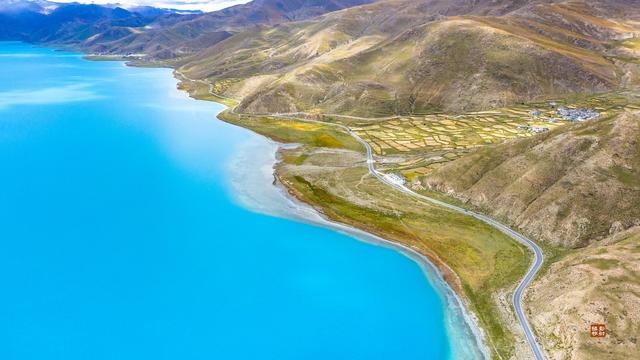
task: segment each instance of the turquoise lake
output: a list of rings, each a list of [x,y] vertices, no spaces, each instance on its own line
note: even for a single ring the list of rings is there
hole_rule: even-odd
[[[268,144],[264,138],[215,119],[221,105],[191,99],[178,90],[170,69],[130,68],[119,62],[90,62],[77,55],[13,42],[0,44],[0,334],[0,359],[84,359],[438,359],[475,357],[474,341],[464,320],[433,275],[430,282],[419,264],[394,249],[369,244],[328,228],[254,212],[237,199],[234,189],[241,187],[246,194],[267,192],[270,184],[254,189],[236,181],[229,173],[238,168],[251,176],[255,162],[238,163],[238,153],[249,144]],[[257,204],[267,209],[278,204]],[[250,152],[242,159],[253,159]]]

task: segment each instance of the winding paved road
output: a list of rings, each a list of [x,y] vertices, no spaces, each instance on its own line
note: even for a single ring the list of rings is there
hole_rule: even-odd
[[[339,128],[345,131],[365,147],[367,155],[367,164],[369,172],[383,183],[397,190],[409,195],[475,218],[482,221],[495,228],[528,247],[534,254],[534,261],[525,276],[517,286],[512,298],[512,302],[518,319],[525,334],[528,343],[536,360],[544,360],[544,357],[522,308],[522,296],[524,291],[540,269],[544,260],[543,252],[537,244],[525,236],[502,224],[486,216],[415,192],[405,186],[392,181],[382,173],[375,169],[375,163],[371,146],[358,135],[345,125],[304,118],[295,117],[296,114],[302,115],[305,113],[297,113],[295,114],[252,114],[257,116],[268,116],[277,117],[300,121],[320,124]],[[202,80],[197,80],[191,79],[179,72],[176,72],[189,81],[200,82],[209,85],[209,93],[213,96],[225,99],[229,99],[214,93],[212,84]],[[246,116],[251,116],[251,114],[242,114]],[[234,112],[234,108],[230,111]]]
[[[376,170],[371,146],[358,135],[346,126],[338,124],[313,120],[295,119],[320,123],[322,124],[336,126],[344,130],[365,147],[367,154],[367,164],[369,172],[383,183],[404,193],[447,208],[454,211],[473,217],[482,221],[497,229],[521,243],[527,246],[534,254],[534,261],[526,275],[517,286],[512,298],[513,305],[517,316],[536,360],[544,360],[544,357],[522,308],[522,295],[524,291],[540,269],[544,260],[543,252],[537,244],[525,236],[502,224],[486,216],[427,196],[417,193],[403,185],[393,182],[382,173]]]

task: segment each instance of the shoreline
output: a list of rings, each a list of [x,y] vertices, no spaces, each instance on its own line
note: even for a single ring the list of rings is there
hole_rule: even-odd
[[[277,194],[279,198],[257,199],[245,190],[250,187],[246,183],[239,186],[237,182],[231,180],[234,199],[247,209],[270,216],[274,216],[336,231],[356,240],[375,246],[381,246],[395,251],[408,258],[419,266],[427,282],[433,287],[445,306],[445,325],[451,351],[450,359],[491,359],[484,331],[480,326],[474,313],[470,311],[465,301],[451,286],[444,277],[440,269],[425,255],[405,245],[386,239],[350,225],[333,221],[312,205],[297,198],[279,178],[276,171],[276,166],[279,161],[278,154],[280,148],[294,146],[296,144],[282,144],[262,135],[252,132],[263,143],[264,153],[272,154],[259,159],[254,156],[251,168],[260,170],[258,186],[263,186],[262,196],[271,189],[271,195]],[[229,168],[232,179],[240,179],[245,182],[249,177],[238,174],[236,169]],[[248,149],[236,149],[236,160]],[[247,165],[244,157],[238,161],[232,162]],[[268,207],[261,204],[269,200]],[[464,340],[472,340],[472,344]],[[468,349],[471,345],[475,349]],[[273,202],[279,202],[279,206]]]
[[[371,146],[344,125],[287,115],[275,114],[247,115],[237,114],[232,110],[223,112],[218,117],[224,121],[240,127],[246,128],[279,142],[296,142],[300,137],[306,145],[309,140],[313,146],[315,139],[310,140],[301,135],[283,135],[273,131],[269,127],[280,128],[279,120],[318,124],[335,128],[348,134],[366,149],[368,172],[383,183],[400,192],[426,202],[475,219],[510,239],[509,243],[515,242],[523,254],[530,250],[534,255],[534,260],[527,259],[512,265],[528,264],[522,278],[510,282],[495,291],[506,291],[507,295],[513,291],[511,298],[511,307],[501,301],[495,300],[493,308],[489,305],[486,313],[471,311],[479,305],[486,306],[481,300],[469,298],[462,284],[460,275],[439,257],[448,255],[432,253],[427,247],[426,251],[410,246],[410,250],[417,252],[438,268],[439,273],[467,307],[466,310],[477,320],[476,325],[484,324],[488,327],[478,326],[485,337],[484,345],[496,354],[497,358],[504,358],[499,351],[505,347],[504,337],[509,338],[509,334],[514,337],[506,344],[513,344],[511,348],[507,347],[508,358],[516,354],[523,354],[525,345],[536,359],[545,359],[522,307],[522,293],[540,269],[544,256],[541,249],[531,240],[514,230],[486,216],[435,198],[416,193],[406,187],[390,182],[375,167]],[[349,217],[345,218],[340,214],[333,213],[338,222],[372,234],[376,234],[384,238],[387,234],[393,239],[390,243],[404,245],[404,239],[396,238],[392,235],[373,227]],[[293,185],[299,183],[297,179],[283,179],[283,183],[287,186],[294,196],[322,213],[326,210],[333,211],[332,206],[326,206],[321,197],[313,195],[317,200],[310,200],[306,198],[308,194],[300,191]],[[484,299],[493,298],[494,294],[503,294],[503,292],[483,292]],[[507,327],[507,332],[496,331],[496,323],[501,323]],[[510,320],[514,314],[520,329],[512,327]],[[266,128],[262,121],[266,118],[274,118],[277,124],[267,123]],[[488,320],[484,315],[492,311],[495,320]],[[257,117],[258,125],[251,121],[250,117]],[[517,330],[523,330],[523,335]],[[312,187],[308,182],[306,186]]]
[[[346,233],[349,235],[365,242],[372,242],[371,237],[382,239],[382,245],[391,246],[404,255],[417,255],[420,259],[408,256],[413,260],[418,262],[422,267],[422,261],[427,261],[428,265],[436,268],[437,278],[443,279],[447,289],[451,289],[457,305],[462,304],[466,326],[470,329],[478,349],[482,349],[476,358],[503,358],[501,351],[504,347],[504,342],[496,343],[496,338],[499,342],[505,338],[512,337],[507,344],[507,354],[511,357],[522,351],[532,351],[535,358],[541,359],[545,358],[536,351],[539,346],[536,341],[525,315],[519,316],[518,307],[522,303],[515,300],[517,292],[513,292],[510,307],[505,303],[495,303],[495,308],[489,310],[497,311],[495,321],[506,325],[506,335],[496,334],[494,323],[484,324],[488,321],[483,319],[483,313],[476,313],[474,310],[479,302],[468,297],[462,283],[460,276],[445,262],[435,253],[426,253],[412,247],[407,247],[399,240],[386,240],[364,230],[359,224],[337,223],[325,218],[329,224],[318,224],[330,228],[332,223],[347,227],[366,234],[366,239],[361,239],[356,234]],[[222,104],[229,109],[218,113],[218,119],[233,125],[244,128],[278,143],[284,144],[298,141],[289,136],[289,142],[286,136],[280,137],[267,131],[263,133],[254,129],[249,123],[247,127],[242,121],[238,122],[226,119],[226,114],[236,114],[234,110],[235,102],[230,104],[212,93],[211,85],[201,80],[195,81],[188,79],[182,80],[174,75],[180,81],[179,88],[188,92],[194,99],[210,101]],[[494,225],[495,221],[484,221],[487,217],[432,198],[425,198],[427,202],[442,205],[459,213],[470,216],[479,220],[523,247],[536,247],[520,239],[525,237],[506,227],[498,223]],[[527,266],[527,274],[521,279],[505,288],[508,294],[515,288],[520,288],[527,285],[527,278],[531,279],[531,274],[536,272],[539,266]],[[370,157],[370,147],[342,125],[336,125],[363,145]],[[281,118],[306,122],[325,124],[325,122],[286,116],[276,114],[275,119]],[[307,203],[314,211],[323,213],[322,203]],[[377,170],[371,168],[373,162],[369,159],[367,163],[370,173],[379,178]],[[194,82],[206,85],[204,92],[198,87],[188,86]],[[516,319],[516,327],[511,326],[511,315]],[[391,185],[395,189],[407,193],[406,189]],[[300,198],[295,200],[305,203],[301,193]],[[268,114],[252,115],[255,116],[271,116]],[[423,199],[422,195],[412,194]],[[524,329],[524,335],[518,332]],[[332,227],[336,232],[341,230]],[[288,186],[288,190],[296,191]],[[297,194],[288,194],[295,197]],[[493,296],[491,293],[484,296]],[[536,257],[537,262],[541,257]],[[485,329],[484,325],[490,326]],[[515,312],[512,306],[516,307]],[[535,253],[534,249],[529,249]],[[383,183],[387,182],[381,179]]]
[[[424,274],[426,279],[441,297],[446,308],[445,313],[452,311],[452,308],[460,312],[467,326],[467,330],[471,332],[477,348],[485,359],[491,359],[486,344],[486,337],[482,329],[479,325],[476,317],[473,313],[469,311],[468,307],[464,301],[445,279],[439,268],[425,255],[407,246],[400,243],[385,239],[350,225],[332,221],[310,205],[305,203],[290,193],[289,189],[280,181],[274,173],[277,180],[275,186],[279,188],[287,196],[292,198],[302,206],[306,206],[313,210],[319,217],[322,220],[318,222],[312,222],[312,224],[328,228],[346,235],[363,242],[376,246],[382,246],[398,252],[415,262],[420,267]],[[453,320],[446,316],[448,326],[447,333],[451,337],[450,327],[454,325],[448,322]],[[461,357],[453,356],[456,352],[452,350],[452,359],[457,359]],[[442,262],[444,266],[448,266]]]
[[[228,124],[241,127],[263,143],[271,147],[270,155],[273,160],[262,165],[271,170],[270,175],[274,180],[272,182],[262,177],[264,186],[274,189],[280,198],[292,204],[291,210],[277,215],[268,213],[272,216],[280,216],[291,221],[297,221],[331,230],[346,235],[351,239],[372,245],[385,247],[399,253],[404,257],[408,258],[419,266],[425,278],[438,296],[442,301],[444,308],[445,331],[450,349],[449,358],[456,359],[463,359],[490,358],[483,341],[484,337],[482,330],[474,319],[473,314],[468,312],[463,301],[444,278],[438,268],[428,257],[405,245],[377,236],[355,227],[330,220],[314,207],[301,201],[290,193],[283,183],[278,180],[275,170],[275,166],[279,160],[277,156],[278,150],[292,145],[278,143],[249,129],[233,124]],[[460,330],[466,330],[470,332],[456,332],[470,336],[457,337],[450,331],[456,324],[450,321],[455,319],[457,312],[462,316],[464,327]],[[469,352],[471,348],[465,348],[465,344],[474,344],[480,352]],[[108,61],[116,61],[126,66],[131,66],[118,59]],[[216,120],[225,122],[215,113]],[[83,60],[96,61],[82,56]],[[224,108],[228,108],[224,103],[220,103]],[[175,89],[181,93],[184,89]],[[459,353],[468,354],[462,357]],[[271,205],[264,208],[272,209]],[[204,100],[193,97],[194,100]],[[180,79],[173,78],[180,83]],[[451,340],[465,340],[456,342]],[[480,353],[482,356],[473,356]]]
[[[283,197],[293,204],[297,210],[303,210],[304,215],[295,212],[278,214],[266,211],[254,210],[272,216],[277,216],[294,221],[300,221],[311,225],[324,227],[341,233],[360,241],[377,246],[383,246],[396,251],[414,261],[422,270],[429,284],[434,287],[446,306],[445,314],[452,312],[448,305],[452,305],[458,309],[471,336],[474,341],[477,352],[483,359],[491,359],[490,342],[484,330],[479,324],[476,314],[472,312],[464,296],[458,293],[446,279],[442,271],[433,261],[423,254],[398,242],[385,239],[350,225],[336,222],[327,218],[311,204],[307,204],[291,194],[289,190],[277,177],[275,166],[278,161],[275,156],[280,148],[291,144],[279,143],[250,129],[225,121],[218,116],[226,110],[233,110],[229,104],[225,102],[226,99],[216,96],[212,99],[200,98],[190,92],[184,81],[189,79],[180,79],[176,69],[170,66],[155,64],[148,67],[172,69],[172,76],[176,81],[176,90],[186,92],[188,96],[196,100],[216,102],[225,108],[220,112],[215,114],[215,119],[244,129],[274,146],[273,152],[275,161],[271,166],[271,171],[274,181],[266,184],[280,191]],[[126,66],[136,67],[136,64],[120,59],[109,59],[101,61],[114,61],[119,62]],[[449,336],[452,327],[451,318],[446,317],[447,335]],[[443,262],[439,262],[454,275],[457,280],[458,275]],[[452,358],[457,359],[453,356],[456,346],[450,342]],[[85,54],[82,58],[88,61],[98,61],[95,59],[87,58]]]

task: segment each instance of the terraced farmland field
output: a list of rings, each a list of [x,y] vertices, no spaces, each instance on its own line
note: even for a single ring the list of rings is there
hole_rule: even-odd
[[[421,116],[410,116],[379,120],[359,120],[340,118],[332,119],[347,125],[362,138],[370,143],[376,155],[384,157],[400,157],[400,161],[393,161],[393,164],[381,162],[381,169],[392,169],[400,172],[410,178],[415,174],[425,174],[440,163],[450,161],[477,147],[519,137],[527,137],[535,135],[535,130],[552,129],[571,123],[557,114],[556,110],[561,107],[572,109],[589,109],[598,112],[600,117],[607,117],[628,110],[640,110],[640,100],[635,93],[612,93],[588,97],[576,97],[568,99],[536,103],[489,111],[483,111],[457,115],[449,114],[436,114]]]
[[[550,130],[569,122],[556,114],[556,108],[562,106],[573,108],[587,108],[599,112],[601,116],[605,117],[626,109],[632,110],[640,108],[637,104],[631,104],[625,96],[614,97],[610,95],[581,100],[576,102],[564,101],[555,101],[554,107],[546,103],[541,103],[496,110],[476,112],[458,115],[435,114],[417,117],[400,117],[389,120],[372,122],[366,121],[351,123],[351,129],[370,143],[377,155],[388,155],[406,153],[459,152],[463,150],[512,138],[531,136],[535,134],[530,128],[546,128]]]
[[[531,136],[531,132],[518,127],[524,125],[549,128],[558,127],[560,123],[550,123],[531,118],[508,116],[498,113],[488,113],[453,116],[448,115],[430,115],[419,118],[400,118],[379,123],[353,126],[352,130],[370,143],[377,154],[382,155],[417,152],[454,152],[515,137]]]

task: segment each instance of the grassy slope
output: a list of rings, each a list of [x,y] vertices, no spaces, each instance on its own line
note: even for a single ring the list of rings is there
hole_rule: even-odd
[[[525,272],[530,260],[530,255],[524,248],[496,230],[474,219],[417,201],[391,189],[368,176],[361,155],[353,159],[341,152],[332,154],[325,151],[318,152],[318,147],[344,148],[362,151],[361,145],[352,142],[347,134],[323,126],[277,120],[264,117],[241,117],[225,112],[223,119],[281,141],[303,143],[304,147],[283,152],[284,162],[277,169],[278,176],[294,195],[318,208],[333,220],[352,225],[383,237],[409,246],[432,259],[439,267],[447,279],[458,292],[464,295],[488,336],[494,353],[506,358],[514,353],[513,317],[511,309],[497,306],[498,297],[506,294]],[[332,140],[327,142],[319,141],[321,137]]]
[[[640,114],[629,112],[602,119],[557,129],[547,134],[486,147],[443,166],[422,179],[423,183],[503,220],[516,225],[537,238],[547,240],[543,245],[546,255],[545,266],[526,295],[525,304],[533,326],[550,359],[583,359],[600,358],[617,359],[636,358],[640,352],[638,345],[640,304],[640,270],[638,257],[640,241],[640,141]],[[592,339],[588,333],[590,323],[606,323],[609,331],[606,339]]]
[[[316,147],[339,148],[347,149],[357,151],[364,151],[361,144],[356,141],[349,135],[343,132],[337,132],[332,127],[319,124],[313,124],[287,120],[277,119],[269,117],[250,117],[233,114],[227,111],[219,115],[220,118],[231,123],[250,129],[255,132],[269,137],[281,143],[301,143]]]
[[[640,136],[640,115],[627,113],[608,118],[567,127],[562,127],[544,135],[483,148],[472,154],[444,165],[421,180],[428,187],[450,194],[481,208],[493,215],[517,226],[536,238],[567,247],[578,247],[640,222],[640,210],[637,206],[640,201],[640,145],[637,140]]]
[[[441,1],[431,0],[423,2],[389,0],[326,15],[314,20],[252,30],[232,37],[184,61],[182,69],[192,77],[207,78],[220,85],[217,89],[227,95],[241,97],[240,111],[263,112],[311,111],[375,116],[397,113],[422,113],[440,110],[455,111],[502,106],[539,97],[606,91],[618,87],[628,70],[608,57],[613,41],[640,31],[631,19],[640,17],[640,10],[631,6],[624,15],[619,12],[620,6],[601,7],[583,2],[559,5],[527,5],[522,1],[504,9],[491,2],[480,2],[472,6],[461,1],[449,6]],[[445,18],[437,14],[452,15]]]

